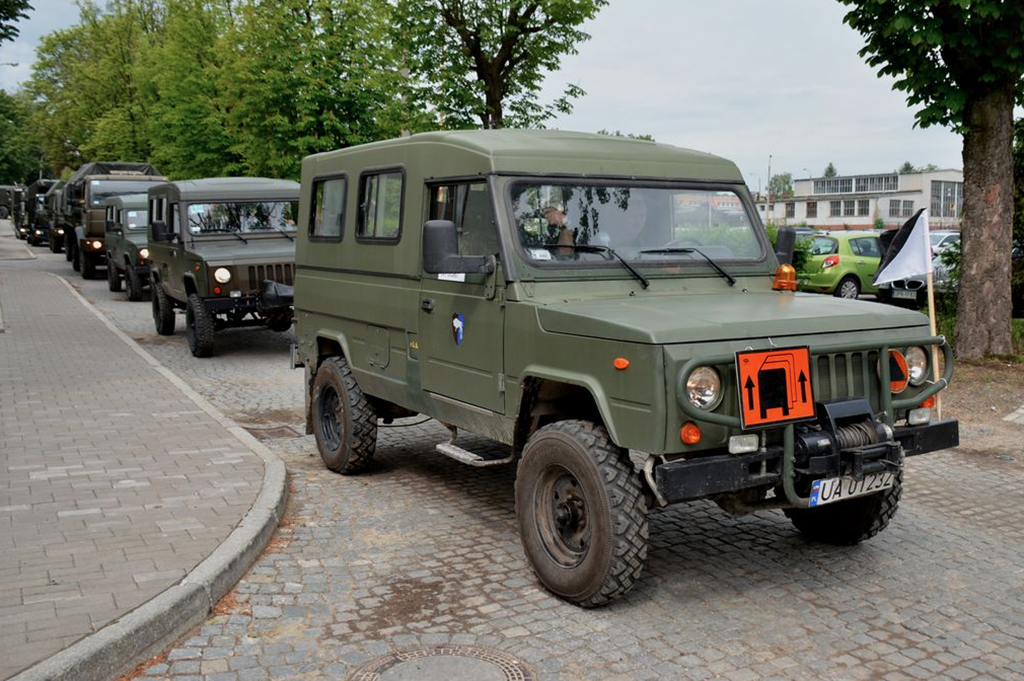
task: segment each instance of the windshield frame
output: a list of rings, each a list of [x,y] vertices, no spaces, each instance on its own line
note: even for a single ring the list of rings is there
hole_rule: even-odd
[[[88,201],[85,207],[92,210],[105,209],[107,199],[134,194],[147,194],[150,188],[166,182],[165,179],[154,176],[128,176],[117,179],[97,179],[88,181]],[[114,193],[103,193],[99,194],[100,205],[95,205],[97,195],[93,190],[97,185],[128,182],[138,183],[138,186],[126,191],[118,191]]]
[[[556,174],[532,175],[521,173],[500,173],[495,179],[495,193],[502,222],[507,226],[503,229],[506,252],[514,254],[520,278],[533,279],[532,274],[539,274],[546,280],[578,279],[582,277],[618,279],[632,277],[616,258],[579,260],[569,261],[563,260],[539,261],[531,258],[519,237],[517,220],[514,214],[514,190],[523,184],[572,186],[576,187],[595,186],[650,189],[655,190],[689,190],[732,193],[740,202],[746,220],[760,249],[760,254],[755,258],[714,258],[717,263],[727,264],[731,273],[741,276],[771,275],[767,267],[772,249],[765,230],[757,213],[745,184],[732,182],[612,176],[587,176]],[[712,278],[720,276],[700,257],[666,255],[662,257],[627,258],[632,266],[642,268],[644,274],[653,279],[704,277]]]
[[[298,220],[299,198],[295,197],[227,198],[212,200],[204,199],[182,200],[180,208],[182,219],[181,229],[190,239],[235,238],[240,235],[246,239],[255,238],[295,238],[298,231]],[[194,205],[255,204],[255,203],[294,204],[293,223],[287,227],[251,231],[243,230],[231,230],[211,232],[192,232],[190,225],[190,214],[189,209]]]

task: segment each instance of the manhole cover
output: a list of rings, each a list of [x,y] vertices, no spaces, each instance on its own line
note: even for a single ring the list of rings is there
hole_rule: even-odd
[[[527,666],[510,655],[498,650],[466,646],[446,646],[393,653],[369,661],[352,672],[347,681],[451,681],[455,679],[472,679],[476,681],[536,681],[536,676]]]

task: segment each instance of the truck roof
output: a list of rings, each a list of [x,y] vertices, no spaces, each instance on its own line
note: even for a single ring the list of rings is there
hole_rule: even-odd
[[[124,209],[144,209],[148,207],[148,194],[140,193],[127,195],[113,196],[106,199],[106,205],[110,205],[119,206]]]
[[[393,163],[402,150],[429,147],[445,147],[445,153],[460,156],[471,165],[480,166],[482,172],[501,173],[554,174],[685,179],[742,183],[742,174],[733,162],[710,154],[661,143],[624,137],[553,130],[507,130],[446,131],[422,133],[403,138],[377,142],[309,157],[318,172],[353,154],[372,156],[379,154],[383,163]],[[444,176],[448,168],[435,167],[434,156],[428,176]]]
[[[264,200],[269,198],[298,200],[300,187],[299,183],[289,180],[266,178],[242,177],[231,178],[225,177],[178,181],[170,183],[176,189],[181,201],[188,201],[242,199]]]
[[[126,162],[91,162],[82,165],[66,183],[70,185],[80,181],[87,176],[104,175],[111,175],[120,178],[128,176],[160,176],[159,172],[150,163]]]

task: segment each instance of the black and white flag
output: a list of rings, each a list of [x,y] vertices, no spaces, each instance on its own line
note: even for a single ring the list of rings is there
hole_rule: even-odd
[[[922,208],[898,230],[887,250],[874,279],[874,285],[895,281],[926,274],[932,271],[932,256],[927,215],[927,209]]]

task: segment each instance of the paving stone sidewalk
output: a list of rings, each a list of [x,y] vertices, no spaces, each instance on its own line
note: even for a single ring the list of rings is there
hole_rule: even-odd
[[[0,679],[5,679],[95,632],[174,585],[224,541],[253,505],[263,483],[264,461],[95,316],[58,278],[39,272],[4,269],[0,261],[0,303],[5,329],[0,338]]]

